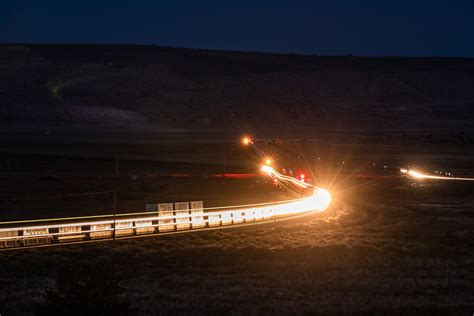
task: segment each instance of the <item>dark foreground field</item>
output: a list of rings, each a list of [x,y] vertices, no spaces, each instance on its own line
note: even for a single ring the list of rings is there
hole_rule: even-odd
[[[2,314],[9,315],[37,312],[52,313],[74,310],[84,314],[109,313],[128,314],[134,312],[141,314],[206,314],[215,313],[238,314],[320,314],[377,312],[390,315],[423,313],[471,315],[474,307],[473,195],[444,198],[422,194],[422,202],[416,194],[429,190],[429,186],[414,189],[413,197],[407,198],[408,206],[393,200],[363,208],[355,208],[345,205],[335,205],[326,218],[317,217],[242,230],[231,230],[114,242],[107,242],[91,245],[2,253],[0,279],[2,290],[0,296]],[[450,188],[436,187],[439,193]]]
[[[85,315],[100,314],[226,314],[230,315],[291,314],[361,314],[373,313],[389,315],[409,314],[470,315],[474,312],[474,185],[466,182],[417,182],[381,171],[362,169],[351,174],[346,171],[347,180],[341,175],[331,181],[336,197],[331,209],[322,214],[295,220],[246,228],[80,245],[0,253],[0,313],[4,315],[27,314],[64,314],[71,311]],[[358,155],[354,150],[351,156],[359,165],[364,158],[368,165],[369,158],[387,161],[394,165],[404,160],[433,162],[437,166],[449,165],[454,170],[472,173],[472,145],[450,146],[441,145],[443,152],[433,144],[424,144],[425,151],[416,150],[416,144],[408,151],[395,155],[388,149],[396,151],[398,144],[387,146],[368,146]]]

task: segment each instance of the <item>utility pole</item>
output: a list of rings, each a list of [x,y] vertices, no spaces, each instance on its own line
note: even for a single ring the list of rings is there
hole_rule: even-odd
[[[118,177],[119,175],[119,165],[118,156],[115,156],[115,176]]]
[[[228,158],[229,148],[226,143],[225,145],[224,143],[224,150],[223,148],[224,152],[224,173],[227,173],[227,165],[228,161],[227,163]]]
[[[116,220],[117,204],[116,191],[114,191],[113,194],[113,204],[114,212],[113,231],[113,240],[115,240],[116,234]]]

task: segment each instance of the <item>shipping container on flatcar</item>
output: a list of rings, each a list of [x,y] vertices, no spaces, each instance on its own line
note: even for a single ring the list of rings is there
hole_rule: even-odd
[[[85,235],[82,232],[81,226],[67,226],[65,227],[59,227],[59,232],[58,241],[61,242],[67,242],[78,241],[83,240]]]
[[[262,209],[262,213],[263,219],[268,219],[272,217],[273,215],[272,206],[267,206],[263,208]]]
[[[177,230],[184,230],[191,229],[189,206],[189,202],[177,202],[176,201],[175,206],[176,224]]]
[[[232,212],[230,211],[223,211],[221,214],[221,224],[224,225],[231,225],[232,223]]]
[[[192,229],[199,228],[204,228],[206,225],[203,214],[204,213],[203,208],[203,201],[190,201],[191,215]]]
[[[173,217],[174,215],[173,207],[173,203],[161,203],[163,204],[158,204],[158,230],[159,232],[163,232],[174,231],[175,229],[175,219],[173,218],[160,219],[160,217]]]
[[[134,234],[133,222],[131,221],[119,221],[115,223],[115,235],[116,237],[129,236]]]
[[[138,235],[147,234],[151,234],[155,232],[155,228],[153,225],[153,224],[152,220],[142,220],[138,221],[135,221],[135,228],[137,236]]]
[[[20,240],[21,239],[17,238],[19,234],[18,230],[14,230],[10,231],[6,231],[0,232],[0,248],[2,248],[15,247],[20,246]],[[9,239],[6,238],[11,238]]]
[[[263,219],[263,210],[260,208],[256,208],[254,211],[255,216],[255,220],[258,221]]]
[[[47,228],[31,228],[23,230],[23,234],[24,238],[23,239],[24,245],[29,246],[36,245],[47,244],[52,242],[52,236],[49,235],[49,229]]]
[[[91,239],[110,238],[112,238],[113,234],[112,228],[112,224],[94,224],[89,227],[91,231],[89,235]]]
[[[253,210],[245,210],[243,211],[245,222],[250,222],[255,220],[255,215]]]
[[[215,227],[220,226],[221,221],[220,220],[220,215],[218,214],[208,214],[208,226],[211,227]]]
[[[240,210],[236,211],[233,211],[232,213],[233,223],[236,224],[242,223],[244,219],[242,215],[242,211]]]

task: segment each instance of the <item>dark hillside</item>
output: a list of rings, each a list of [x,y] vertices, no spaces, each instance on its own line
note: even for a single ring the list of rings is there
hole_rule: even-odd
[[[0,51],[0,127],[56,127],[158,129],[243,129],[247,128],[274,129],[387,129],[468,130],[474,128],[474,59],[452,58],[381,58],[345,56],[337,57],[200,50],[152,46],[105,45],[2,45]]]

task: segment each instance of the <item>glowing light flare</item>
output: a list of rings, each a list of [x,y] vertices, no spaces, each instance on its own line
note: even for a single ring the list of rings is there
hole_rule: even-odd
[[[274,215],[289,215],[297,213],[312,211],[319,212],[325,211],[329,206],[331,202],[331,197],[330,193],[326,190],[321,188],[317,188],[311,196],[307,197],[295,202],[277,205],[274,209]]]
[[[264,172],[270,174],[268,175],[272,175],[274,170],[274,169],[267,165],[263,165],[261,169]]]
[[[423,179],[444,180],[448,180],[469,181],[474,181],[474,178],[453,177],[441,176],[437,176],[425,174],[421,172],[415,170],[411,170],[403,169],[404,168],[400,169],[400,172],[406,175],[416,179]]]
[[[305,176],[306,175],[302,174],[300,176],[300,181],[305,182]]]
[[[326,190],[322,188],[318,188],[315,192],[315,195],[312,197],[314,201],[313,200],[316,209],[322,211],[326,210],[329,206],[332,200],[331,194]]]
[[[244,146],[248,146],[252,144],[253,144],[253,140],[249,137],[248,136],[244,136],[241,141],[241,142]]]

